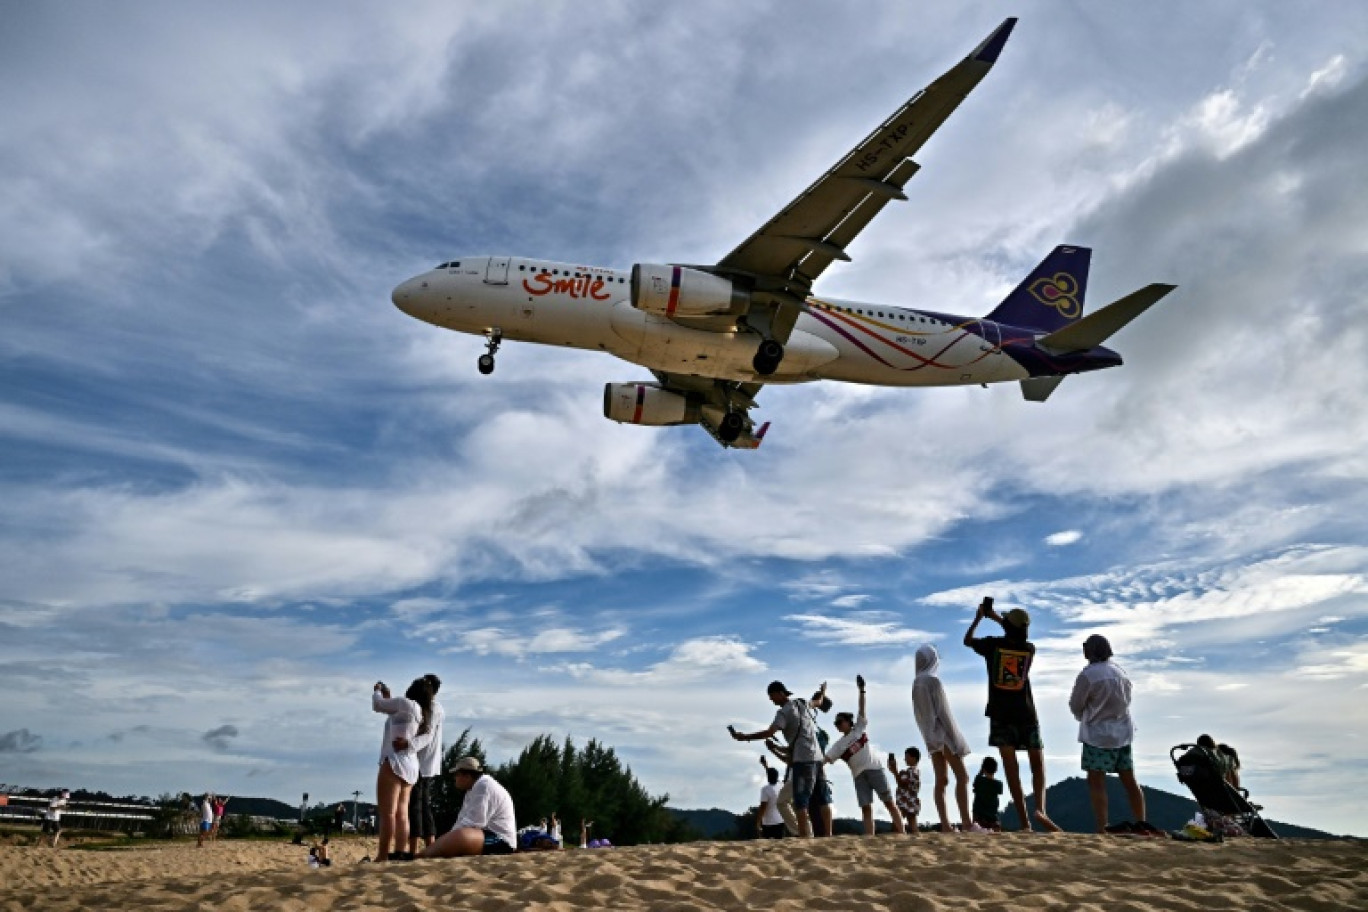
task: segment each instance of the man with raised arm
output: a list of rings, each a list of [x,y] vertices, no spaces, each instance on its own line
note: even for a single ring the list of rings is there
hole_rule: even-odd
[[[826,752],[825,761],[830,764],[843,759],[850,769],[862,814],[865,836],[876,835],[872,809],[873,797],[877,793],[892,818],[894,833],[904,834],[902,817],[895,803],[884,769],[875,756],[867,732],[865,680],[857,674],[858,700],[858,714],[854,717],[848,712],[837,713],[833,724],[842,735]]]
[[[768,699],[779,708],[772,723],[767,729],[748,733],[738,732],[733,725],[727,728],[736,741],[763,741],[777,733],[783,733],[790,749],[790,772],[793,788],[793,804],[798,814],[799,836],[812,837],[812,827],[808,812],[809,804],[821,758],[813,722],[805,701],[794,697],[781,681],[775,680],[767,688]]]
[[[1014,608],[1003,617],[993,607],[993,599],[987,596],[977,609],[974,619],[962,642],[985,659],[989,681],[989,693],[985,714],[990,720],[989,745],[999,748],[1004,773],[1023,831],[1033,830],[1032,819],[1047,831],[1059,832],[1060,828],[1049,818],[1046,808],[1046,779],[1043,744],[1029,680],[1029,674],[1036,647],[1027,639],[1030,617],[1024,609]],[[1035,809],[1033,817],[1027,815],[1016,753],[1022,749],[1027,750],[1032,774]],[[983,618],[989,618],[1003,627],[1004,636],[975,638],[976,629]]]

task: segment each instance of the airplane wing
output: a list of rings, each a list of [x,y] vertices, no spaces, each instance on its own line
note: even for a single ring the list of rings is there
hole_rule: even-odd
[[[745,317],[745,324],[782,343],[786,342],[815,280],[833,261],[850,259],[845,250],[863,228],[892,200],[906,200],[902,188],[920,167],[911,158],[992,68],[1017,20],[1009,17],[963,60],[907,102],[797,198],[709,271],[753,283],[754,303]]]
[[[722,446],[753,450],[759,447],[769,427],[768,421],[757,429],[748,412],[755,404],[754,398],[763,385],[759,383],[739,383],[683,374],[673,374],[660,371],[652,371],[663,388],[686,396],[700,405],[698,422]],[[728,414],[734,415],[744,423],[739,435],[732,441],[724,440],[719,431]]]

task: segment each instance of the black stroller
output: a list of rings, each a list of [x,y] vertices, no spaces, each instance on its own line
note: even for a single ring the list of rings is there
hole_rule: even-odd
[[[1278,838],[1277,834],[1259,814],[1261,807],[1250,802],[1248,790],[1231,786],[1224,777],[1222,764],[1211,751],[1197,744],[1181,744],[1171,748],[1170,757],[1176,768],[1178,780],[1188,787],[1207,821],[1209,830],[1213,820],[1223,818],[1233,821],[1244,833],[1255,837]]]

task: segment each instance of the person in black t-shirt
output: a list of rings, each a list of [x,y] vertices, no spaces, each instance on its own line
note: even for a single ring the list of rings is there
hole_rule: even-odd
[[[985,714],[990,720],[989,746],[998,747],[1002,760],[1003,773],[1024,831],[1033,829],[1032,820],[1046,830],[1057,833],[1060,829],[1049,817],[1046,810],[1046,780],[1043,745],[1029,681],[1029,673],[1036,647],[1027,640],[1030,619],[1025,609],[1013,609],[1003,616],[994,609],[992,597],[985,597],[962,642],[985,659],[989,678],[989,694]],[[1027,815],[1016,754],[1021,749],[1027,749],[1032,774],[1035,809],[1033,817]],[[1003,626],[1004,636],[974,638],[977,626],[986,616]]]

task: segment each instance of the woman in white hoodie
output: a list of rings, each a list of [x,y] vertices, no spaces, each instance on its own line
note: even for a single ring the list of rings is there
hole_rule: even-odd
[[[978,830],[970,814],[968,793],[970,778],[963,759],[972,752],[967,741],[955,722],[943,685],[938,676],[939,658],[934,646],[927,644],[919,648],[915,656],[915,677],[912,693],[914,714],[934,770],[935,780],[933,793],[942,832],[955,832],[947,817],[946,792],[949,771],[953,770],[956,778],[956,799],[961,819],[961,832],[971,832]]]

